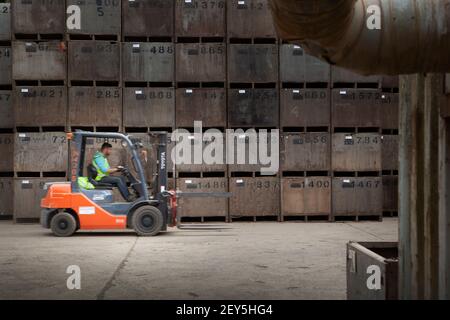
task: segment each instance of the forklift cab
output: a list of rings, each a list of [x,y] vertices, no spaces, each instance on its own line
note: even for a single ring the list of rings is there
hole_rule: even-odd
[[[146,180],[145,172],[139,156],[139,150],[142,146],[138,143],[133,143],[132,138],[120,133],[105,133],[78,131],[67,134],[70,142],[70,181],[66,184],[53,184],[49,186],[47,194],[41,201],[42,212],[41,217],[41,222],[44,227],[51,228],[54,234],[60,236],[67,236],[73,234],[76,230],[113,229],[121,229],[132,228],[140,235],[155,235],[167,229],[167,225],[175,225],[175,193],[167,191],[167,169],[166,165],[167,157],[167,132],[155,132],[149,134],[157,139],[157,161],[158,169],[153,194],[150,193]],[[131,202],[114,202],[112,186],[95,181],[96,174],[91,163],[92,159],[86,159],[88,139],[117,139],[122,145],[130,156],[135,177],[126,167],[123,171],[130,181],[130,186],[136,194],[136,199]],[[79,186],[79,178],[84,176],[84,168],[87,163],[87,178],[94,188],[90,190]]]

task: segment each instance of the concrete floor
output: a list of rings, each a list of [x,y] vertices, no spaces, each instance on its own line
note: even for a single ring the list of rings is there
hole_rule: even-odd
[[[173,229],[161,236],[150,238],[138,238],[131,232],[96,232],[80,233],[70,238],[55,238],[46,230],[37,225],[16,225],[8,221],[0,221],[0,299],[346,299],[345,245],[349,240],[362,241],[397,241],[397,218],[386,218],[383,222],[331,223],[235,223],[224,226],[231,228],[224,230],[192,231]],[[66,286],[67,277],[66,270],[69,265],[78,265],[81,269],[81,290],[68,290]]]

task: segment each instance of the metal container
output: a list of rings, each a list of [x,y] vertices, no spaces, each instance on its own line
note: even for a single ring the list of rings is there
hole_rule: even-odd
[[[281,171],[329,171],[331,166],[331,137],[329,132],[321,132],[319,133],[284,133],[281,140],[280,153]]]
[[[282,89],[280,93],[281,123],[281,127],[326,127],[330,126],[330,105],[331,101],[329,89]]]
[[[1,153],[0,162],[0,172],[13,172],[14,170],[13,160],[14,150],[14,134],[6,133],[0,133],[0,155]]]
[[[347,245],[346,256],[347,254],[347,300],[398,300],[398,275],[399,271],[398,260],[399,256],[398,249],[398,243],[392,242],[349,242]],[[367,282],[372,283],[368,278],[373,276],[376,269],[380,271],[381,283],[381,288],[376,290],[368,288]]]
[[[56,126],[65,127],[67,119],[67,86],[15,86],[13,90],[13,107],[15,114],[15,124],[20,127],[49,126]]]
[[[278,48],[276,44],[230,44],[228,47],[228,82],[278,82]]]
[[[68,30],[68,34],[98,35],[109,35],[120,36],[121,32],[121,0],[67,0],[67,6],[76,5],[80,7],[81,15],[81,29],[72,29]]]
[[[373,76],[363,76],[353,72],[346,69],[335,66],[331,66],[331,79],[332,83],[336,84],[343,83],[379,83],[380,81],[380,76],[375,75]]]
[[[386,135],[386,134],[382,136],[382,170],[399,170],[399,135]]]
[[[399,129],[399,93],[382,93],[382,97],[383,97],[381,106],[381,110],[380,115],[381,113],[380,126],[384,129]]]
[[[66,135],[64,132],[47,132],[43,133],[15,133],[14,156],[14,172],[66,172],[68,167],[68,145]]]
[[[194,121],[202,121],[203,127],[217,127],[222,128],[226,127],[226,100],[226,89],[222,88],[181,88],[177,90],[176,123],[177,127],[182,127],[189,128],[194,127]]]
[[[228,89],[228,123],[230,127],[278,127],[279,123],[279,104],[278,89]]]
[[[124,127],[168,127],[173,128],[175,125],[175,92],[174,88],[124,88],[124,108]]]
[[[69,80],[87,81],[91,80],[104,81],[120,81],[121,71],[120,64],[120,45],[118,42],[102,41],[91,41],[69,41],[68,47],[69,75]]]
[[[231,217],[235,217],[248,216],[252,217],[261,216],[275,216],[279,217],[280,213],[280,185],[278,177],[234,177],[229,179],[230,192],[233,194],[229,201],[230,205],[229,211]]]
[[[123,81],[138,82],[174,82],[174,44],[165,42],[159,43],[134,43],[122,43],[122,50],[123,76]]]
[[[14,220],[21,223],[21,219],[39,219],[41,211],[40,203],[42,198],[46,195],[45,184],[51,182],[61,182],[66,181],[66,178],[56,177],[52,178],[18,178],[14,179],[14,193],[13,191],[14,199]]]
[[[12,21],[12,31],[15,35],[20,34],[26,35],[31,34],[56,34],[61,35],[65,33],[66,27],[66,4],[64,0],[14,0],[11,7]]]
[[[215,197],[205,198],[204,197],[198,198],[181,197],[178,201],[178,213],[180,217],[228,217],[228,199],[226,198]],[[192,192],[196,193],[201,192],[207,193],[216,192],[227,192],[228,188],[227,183],[227,179],[219,177],[220,178],[181,178],[177,179],[177,189],[183,192]]]
[[[381,171],[382,167],[381,152],[382,139],[380,133],[357,133],[359,134],[334,133],[332,136],[332,171]]]
[[[65,80],[67,72],[66,46],[64,42],[57,41],[35,42],[30,42],[14,41],[12,44],[13,55],[12,60],[12,74],[13,80]],[[77,69],[81,67],[81,65],[77,65]]]
[[[12,91],[10,90],[0,90],[0,129],[11,129],[15,126],[14,121],[14,115],[12,105]]]
[[[226,0],[208,0],[204,1],[196,0],[176,0],[175,19],[175,34],[179,37],[225,37],[225,18]]]
[[[174,13],[174,0],[124,0],[122,3],[122,29],[123,37],[173,37]]]
[[[278,174],[278,166],[272,167],[273,163],[269,163],[260,157],[260,152],[262,151],[272,160],[272,155],[278,162],[279,158],[279,138],[278,134],[273,134],[269,131],[267,135],[267,140],[263,141],[258,137],[253,134],[251,135],[248,131],[245,133],[241,133],[235,132],[235,136],[227,141],[227,151],[229,159],[229,173],[238,172],[260,172],[264,169],[264,173],[272,175]],[[263,142],[268,145],[263,146]],[[233,138],[233,142],[229,140]],[[271,172],[273,168],[275,171]]]
[[[276,38],[276,33],[271,14],[268,2],[268,0],[227,0],[227,15],[228,19],[227,28],[228,28],[227,33],[229,38]]]
[[[284,44],[280,46],[280,78],[281,82],[305,83],[330,83],[330,65],[316,58],[305,53],[301,46],[289,44]]]
[[[0,178],[0,217],[5,216],[12,216],[13,214],[13,190],[14,192],[13,183],[13,178]]]
[[[0,41],[7,41],[11,40],[11,16],[10,3],[0,3]]]
[[[72,126],[113,127],[120,128],[122,124],[122,89],[117,87],[69,87],[69,125]]]
[[[380,127],[381,111],[381,107],[384,102],[386,96],[378,89],[332,89],[332,108],[331,112],[332,116],[332,123],[333,127]]]
[[[398,176],[389,176],[385,175],[387,176],[382,176],[383,192],[383,211],[390,212],[398,212]]]
[[[11,55],[11,47],[9,46],[0,46],[0,85],[12,84],[12,74]]]
[[[331,177],[288,177],[282,178],[281,189],[281,196],[282,216],[326,216],[331,214]]]
[[[176,80],[179,82],[224,82],[226,77],[225,71],[226,61],[226,48],[224,43],[179,43],[176,46],[176,62],[177,66],[176,71]]]
[[[332,208],[334,216],[382,216],[383,208],[383,189],[381,177],[335,177],[332,181]]]

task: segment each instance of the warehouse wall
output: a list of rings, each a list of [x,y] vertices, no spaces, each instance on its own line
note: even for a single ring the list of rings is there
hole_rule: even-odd
[[[323,63],[305,54],[302,48],[277,39],[266,0],[189,1],[157,0],[87,0],[81,6],[82,30],[66,30],[65,5],[78,4],[76,0],[58,1],[31,0],[26,2],[0,3],[0,154],[5,155],[0,161],[1,214],[14,215],[17,222],[37,218],[45,181],[65,180],[67,169],[67,141],[63,132],[76,129],[129,132],[149,146],[150,142],[144,133],[154,130],[193,129],[193,120],[202,120],[204,128],[235,128],[280,129],[280,168],[276,175],[262,177],[256,165],[180,165],[170,175],[180,190],[233,191],[232,199],[185,199],[180,202],[180,212],[186,219],[259,220],[323,219],[327,220],[379,218],[384,214],[395,215],[397,210],[398,79],[380,76],[363,77]],[[118,141],[112,141],[118,152],[112,164],[126,161]],[[92,141],[90,151],[95,150],[103,141]]]

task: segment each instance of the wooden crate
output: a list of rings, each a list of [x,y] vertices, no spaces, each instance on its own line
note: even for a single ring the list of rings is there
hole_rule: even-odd
[[[203,127],[209,127],[222,128],[226,127],[226,103],[227,99],[226,94],[226,89],[222,88],[181,88],[176,91],[177,96],[176,115],[176,123],[177,127],[190,128],[194,126],[194,121],[202,121]]]
[[[181,197],[178,202],[178,212],[180,217],[228,217],[228,199],[215,197],[213,198],[185,198]],[[227,178],[217,177],[219,178],[181,178],[177,179],[177,189],[183,192],[227,192],[228,189]]]
[[[229,178],[230,191],[233,196],[229,199],[230,207],[230,217],[238,217],[247,216],[251,217],[264,216],[279,216],[280,212],[280,188],[279,177],[273,177],[235,177]]]
[[[68,41],[68,78],[72,81],[120,81],[121,75],[120,43],[112,41],[103,41],[77,40],[77,41]]]
[[[317,133],[285,133],[282,135],[280,147],[280,153],[281,171],[329,171],[331,166],[331,137],[329,132],[319,132]]]
[[[45,184],[51,182],[59,182],[66,181],[66,178],[15,178],[14,181],[14,220],[21,223],[21,219],[39,219],[41,211],[40,203],[42,198],[46,195],[47,190],[44,189]]]
[[[74,5],[79,5],[81,12],[81,29],[68,30],[68,34],[97,35],[114,35],[119,37],[121,33],[121,1],[117,0],[86,0],[82,1],[76,0],[67,0],[67,6]]]
[[[65,42],[55,41],[27,42],[19,41],[13,41],[12,46],[13,55],[12,58],[12,76],[13,80],[66,80],[67,70],[66,47]],[[75,64],[76,68],[82,67],[82,64]],[[72,60],[70,64],[74,63]]]
[[[66,11],[65,1],[28,0],[24,1],[12,1],[11,11],[12,17],[12,29],[14,34],[57,34],[61,35],[65,33],[66,27],[65,11]]]
[[[13,214],[13,178],[5,177],[1,177],[0,180],[0,217],[5,216],[12,216]]]
[[[174,67],[175,63],[174,44],[167,42],[151,42],[147,43],[131,42],[127,42],[122,44],[123,81],[128,82],[174,82]]]
[[[276,44],[228,44],[228,82],[278,82],[278,48]]]
[[[133,127],[169,127],[171,128],[175,126],[175,88],[136,88],[124,88],[124,98],[123,113],[124,117],[123,121],[126,128]]]
[[[280,98],[281,117],[280,121],[283,128],[290,127],[330,127],[330,108],[331,104],[330,91],[329,89],[281,89]]]
[[[381,177],[335,177],[332,181],[332,208],[333,216],[382,216],[383,206],[383,189]]]
[[[356,134],[346,133],[334,133],[332,136],[332,171],[381,171],[382,167],[381,150],[382,141],[380,133],[360,133]]]
[[[181,82],[224,82],[226,78],[226,47],[224,43],[178,43],[176,46],[176,81]]]
[[[200,1],[196,0],[192,1],[180,0],[176,0],[175,17],[175,33],[177,37],[225,37],[225,22],[226,0],[211,1]]]
[[[399,170],[399,135],[388,135],[384,134],[382,141],[382,170]]]
[[[398,212],[398,176],[382,176],[383,190],[383,211],[390,212]]]
[[[43,133],[15,133],[14,154],[14,172],[66,172],[68,165],[68,146],[66,134],[61,132],[47,132]]]
[[[50,126],[56,126],[65,127],[67,119],[67,87],[63,85],[59,86],[15,86],[13,90],[13,108],[15,112],[15,125],[21,127]]]
[[[10,3],[0,3],[0,41],[7,41],[11,40],[11,16]]]
[[[11,51],[11,47],[9,46],[0,46],[0,85],[5,85],[12,84],[12,78]]]
[[[281,189],[281,198],[282,216],[329,216],[331,213],[331,177],[287,177],[282,178]]]
[[[118,87],[93,87],[77,86],[75,87],[69,87],[69,104],[68,108],[69,116],[69,126],[85,126],[110,127],[121,128],[122,122],[122,88]]]
[[[14,121],[14,116],[12,104],[12,91],[10,90],[0,90],[0,128],[5,129],[11,129],[15,126]]]
[[[122,29],[123,37],[172,37],[173,33],[174,17],[174,0],[135,0],[133,1],[122,1],[122,15],[123,19],[122,24]]]
[[[10,133],[0,133],[0,172],[12,172],[14,171],[14,167],[13,163],[14,159],[14,134]]]
[[[276,33],[271,14],[268,0],[227,0],[227,17],[228,21],[227,26],[227,33],[229,38],[276,38]]]

